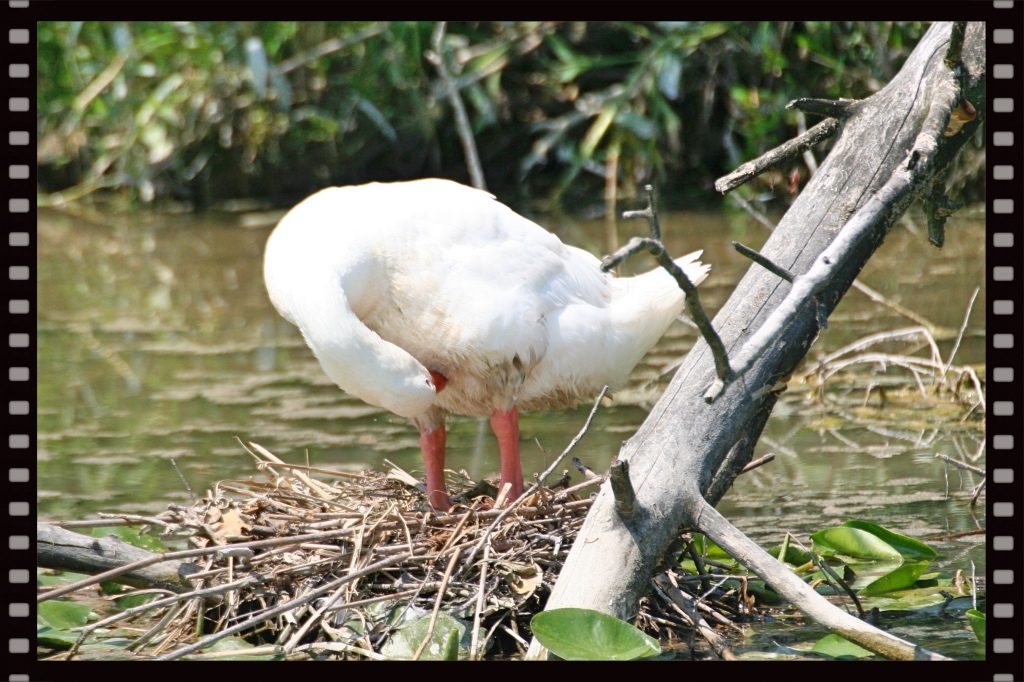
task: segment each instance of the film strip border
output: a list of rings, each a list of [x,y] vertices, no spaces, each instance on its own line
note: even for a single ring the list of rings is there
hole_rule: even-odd
[[[1022,490],[1024,437],[1021,427],[1024,404],[1022,349],[1024,312],[1022,291],[1024,239],[1021,216],[1024,205],[1021,194],[1024,155],[1022,151],[1022,43],[1024,39],[1021,1],[996,0],[987,29],[987,157],[988,175],[986,216],[988,240],[986,250],[988,302],[987,321],[987,465],[988,469],[987,514],[988,551],[987,556],[987,659],[993,663],[994,680],[1020,680],[1024,674],[1024,639],[1021,635],[1024,609],[1021,586],[1024,576],[1022,557]]]
[[[1024,678],[1024,597],[1020,586],[1024,576],[1022,517],[1024,510],[1024,435],[1020,429],[1024,412],[1024,295],[1024,228],[1022,131],[1023,0],[990,0],[992,12],[988,14],[987,157],[988,187],[986,264],[989,307],[987,313],[988,480],[987,511],[987,598],[988,636],[984,678],[1002,682]],[[28,0],[9,0],[5,7],[7,91],[6,218],[7,311],[4,325],[7,329],[7,399],[6,504],[7,566],[5,636],[8,681],[42,679],[37,673],[34,639],[35,583],[34,523],[35,519],[35,325],[36,204],[34,193],[35,129],[35,15]]]
[[[7,272],[6,305],[7,348],[5,353],[7,377],[5,394],[7,403],[6,438],[6,541],[7,549],[5,599],[7,606],[6,649],[11,663],[7,671],[9,680],[29,680],[28,671],[35,656],[34,637],[34,613],[35,555],[33,542],[35,513],[35,346],[35,209],[34,159],[35,113],[35,22],[28,13],[29,1],[7,1],[6,42],[7,143],[5,184],[7,241],[4,258]]]

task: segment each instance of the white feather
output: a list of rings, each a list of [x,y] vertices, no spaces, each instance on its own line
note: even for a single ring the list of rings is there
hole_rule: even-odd
[[[432,410],[485,416],[497,409],[564,407],[594,396],[603,385],[621,386],[637,362],[657,341],[682,309],[684,296],[670,276],[660,269],[630,279],[601,274],[597,257],[561,242],[557,237],[480,191],[444,179],[329,188],[308,197],[283,218],[267,241],[263,272],[272,303],[285,318],[298,326],[329,377],[344,390],[372,404],[416,420]],[[697,251],[676,261],[697,285],[705,278],[710,266],[700,264]],[[435,392],[430,370],[447,377],[445,390]]]

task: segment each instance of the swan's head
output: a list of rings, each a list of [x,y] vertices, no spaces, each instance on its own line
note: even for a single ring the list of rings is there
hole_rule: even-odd
[[[398,386],[393,386],[390,391],[385,391],[380,397],[380,406],[396,414],[412,419],[422,416],[432,407],[436,399],[438,388],[432,375],[417,362],[418,370],[411,367],[409,373],[405,375]],[[368,402],[374,401],[363,398]]]

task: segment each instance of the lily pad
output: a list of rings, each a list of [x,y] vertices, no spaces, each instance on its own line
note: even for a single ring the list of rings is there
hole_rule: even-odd
[[[714,559],[733,559],[725,550],[709,539],[702,533],[694,533],[692,537],[692,542],[699,555]]]
[[[834,658],[866,658],[876,655],[871,652],[840,636],[835,634],[829,634],[817,641],[812,648],[812,651],[821,654]]]
[[[981,611],[972,608],[966,611],[966,615],[973,631],[978,641],[984,643],[986,640],[986,615]]]
[[[880,560],[898,560],[903,558],[900,552],[886,542],[870,532],[856,528],[843,526],[829,528],[815,533],[811,536],[816,548],[823,554],[839,554],[856,559],[875,561]]]
[[[110,536],[114,536],[123,541],[134,546],[154,552],[159,552],[166,551],[166,547],[157,537],[145,533],[141,533],[135,528],[127,526],[105,526],[93,528],[91,532],[92,537],[102,538]]]
[[[882,540],[895,549],[905,558],[911,561],[928,560],[934,559],[937,555],[935,550],[921,541],[892,531],[876,524],[859,520],[851,520],[844,523],[844,527],[856,528],[871,533]]]
[[[860,590],[859,594],[863,596],[872,596],[907,589],[913,586],[930,564],[926,561],[917,562],[904,564],[875,580]]]
[[[68,649],[76,643],[81,635],[65,630],[56,629],[43,625],[37,627],[37,642],[39,646],[61,649]]]
[[[57,630],[62,630],[85,625],[91,610],[89,605],[64,601],[48,600],[39,603],[37,607],[37,625],[48,626]]]
[[[421,652],[418,660],[458,660],[460,652],[468,656],[470,643],[470,628],[467,624],[444,613],[439,613],[432,632],[426,645]],[[393,634],[382,647],[381,654],[392,659],[412,659],[423,642],[427,638],[431,617],[427,614],[402,627]],[[481,629],[479,635],[482,642],[484,634]]]
[[[628,660],[656,656],[660,653],[660,646],[657,641],[630,624],[606,614],[594,610],[575,608],[564,608],[538,613],[531,619],[531,629],[541,644],[558,657],[568,660]]]

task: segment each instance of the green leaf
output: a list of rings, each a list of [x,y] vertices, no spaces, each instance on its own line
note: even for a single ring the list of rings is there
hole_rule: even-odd
[[[617,111],[617,106],[613,104],[609,104],[603,108],[588,130],[580,144],[580,153],[583,159],[587,159],[591,158],[597,146],[604,135],[615,118]]]
[[[875,580],[859,591],[860,596],[872,596],[905,589],[912,587],[928,567],[929,561],[920,561],[922,562],[908,563],[904,564],[892,571]]]
[[[777,545],[768,550],[769,553],[784,562],[794,566],[802,566],[813,560],[813,555],[810,553],[790,544],[785,543],[782,545]]]
[[[256,650],[256,646],[240,637],[228,637],[215,642],[201,652],[190,656],[185,656],[182,660],[201,660],[234,661],[259,661],[280,660],[283,656],[279,653],[250,653],[250,651]],[[231,654],[216,656],[209,655],[216,653]]]
[[[986,615],[982,612],[972,608],[966,611],[966,614],[971,627],[978,641],[984,643],[986,640]]]
[[[52,572],[45,569],[42,569],[37,572],[37,581],[38,585],[46,587],[60,586],[73,583],[91,577],[85,574],[70,572],[59,572],[61,571]]]
[[[702,556],[715,559],[731,559],[732,557],[723,549],[715,543],[707,538],[703,533],[693,533],[692,538],[693,544],[698,553]]]
[[[110,526],[108,527],[96,527],[92,529],[90,533],[92,537],[102,538],[107,537],[112,535],[125,542],[134,546],[154,552],[159,552],[166,551],[166,546],[156,537],[152,535],[141,533],[135,528],[127,526]]]
[[[659,69],[657,77],[657,84],[659,89],[669,100],[676,100],[679,96],[680,83],[683,69],[683,64],[679,56],[673,53],[667,53],[664,57]]]
[[[428,642],[417,660],[457,660],[461,649],[468,654],[469,642],[466,635],[470,628],[463,622],[444,613],[439,613]],[[431,616],[426,614],[397,630],[382,647],[381,653],[389,659],[412,659],[428,635]],[[481,629],[479,641],[483,641],[483,633]]]
[[[886,560],[901,559],[901,554],[886,542],[873,534],[863,530],[850,527],[842,526],[829,528],[815,533],[811,536],[820,553],[825,554],[840,554],[858,559],[873,560]]]
[[[531,619],[531,629],[542,645],[560,658],[568,660],[630,660],[658,655],[661,651],[658,642],[630,624],[606,614],[594,610],[575,608],[564,608],[538,613]]]
[[[128,593],[121,596],[115,596],[114,600],[118,608],[126,610],[146,603],[158,599],[162,595],[152,594],[140,594]]]
[[[240,649],[249,649],[254,647],[254,645],[239,637],[228,637],[217,641],[204,649],[208,652],[215,652],[232,651]]]
[[[874,656],[873,653],[863,648],[836,634],[829,634],[817,641],[812,648],[812,651],[834,658],[865,658]]]
[[[904,558],[913,561],[934,559],[937,555],[935,550],[921,541],[892,531],[876,524],[859,520],[850,520],[843,524],[846,527],[856,528],[871,533],[885,542],[900,553]]]
[[[47,600],[37,604],[37,624],[50,627],[56,630],[64,630],[85,625],[91,610],[89,605],[64,601]]]
[[[63,630],[55,629],[48,626],[37,626],[37,641],[38,645],[54,648],[67,649],[71,647],[79,638],[79,634]]]

